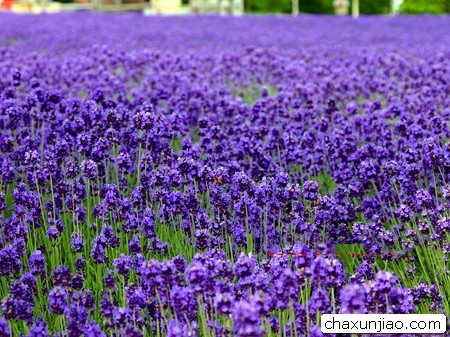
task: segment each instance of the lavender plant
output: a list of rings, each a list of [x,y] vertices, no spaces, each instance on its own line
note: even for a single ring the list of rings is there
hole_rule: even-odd
[[[149,18],[134,14],[65,13],[56,15],[22,16],[2,13],[0,39],[0,299],[0,337],[19,336],[225,336],[248,337],[273,336],[320,336],[320,316],[324,313],[450,313],[450,212],[450,94],[450,37],[446,33],[449,17],[343,18],[319,17],[205,17]]]

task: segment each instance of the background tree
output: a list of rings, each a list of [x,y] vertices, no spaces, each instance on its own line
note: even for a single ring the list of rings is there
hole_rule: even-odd
[[[399,10],[403,13],[409,13],[413,14],[424,13],[431,13],[442,14],[450,12],[450,0],[405,0]],[[293,0],[245,0],[245,8],[247,12],[268,13],[293,13]],[[297,0],[300,13],[329,14],[334,14],[333,0]],[[388,14],[393,12],[393,0],[359,0],[359,14]],[[349,0],[351,9],[353,0]]]
[[[292,13],[292,0],[253,0],[249,1],[247,0],[246,8],[249,8],[250,12],[268,13]]]
[[[299,0],[299,7],[301,12],[307,13],[328,14],[332,14],[334,13],[333,2],[332,0]]]
[[[359,0],[359,13],[362,14],[387,14],[391,12],[391,0]],[[351,4],[352,6],[353,4],[353,0],[350,0]]]
[[[425,13],[442,14],[450,12],[450,0],[404,0],[399,10],[403,13],[414,14]]]

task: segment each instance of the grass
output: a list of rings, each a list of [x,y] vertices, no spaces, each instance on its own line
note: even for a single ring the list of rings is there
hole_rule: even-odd
[[[251,105],[255,102],[262,97],[262,89],[264,88],[268,90],[269,97],[273,97],[277,96],[278,92],[277,88],[273,85],[269,84],[265,85],[255,84],[257,83],[251,83],[244,87],[239,86],[237,87],[232,84],[233,83],[228,82],[228,86],[232,88],[232,96],[236,98],[241,96],[246,104]]]

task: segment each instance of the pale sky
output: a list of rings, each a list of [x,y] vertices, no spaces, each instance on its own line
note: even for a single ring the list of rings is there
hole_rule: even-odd
[[[403,1],[404,0],[393,0],[393,6],[395,11],[397,11],[398,10],[400,6]]]

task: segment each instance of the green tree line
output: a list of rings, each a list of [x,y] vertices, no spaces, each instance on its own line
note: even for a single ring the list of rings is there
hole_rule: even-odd
[[[405,0],[401,7],[401,11],[405,13],[415,14],[424,13],[433,13],[437,14],[450,13],[450,0]]]
[[[450,0],[405,0],[400,8],[400,12],[412,14],[427,13],[442,14],[450,12]],[[290,13],[292,10],[292,0],[245,0],[245,7],[247,12],[272,13]],[[330,14],[334,13],[333,0],[298,0],[300,12],[307,13],[319,13]],[[391,0],[359,0],[360,14],[386,14],[391,12]]]

